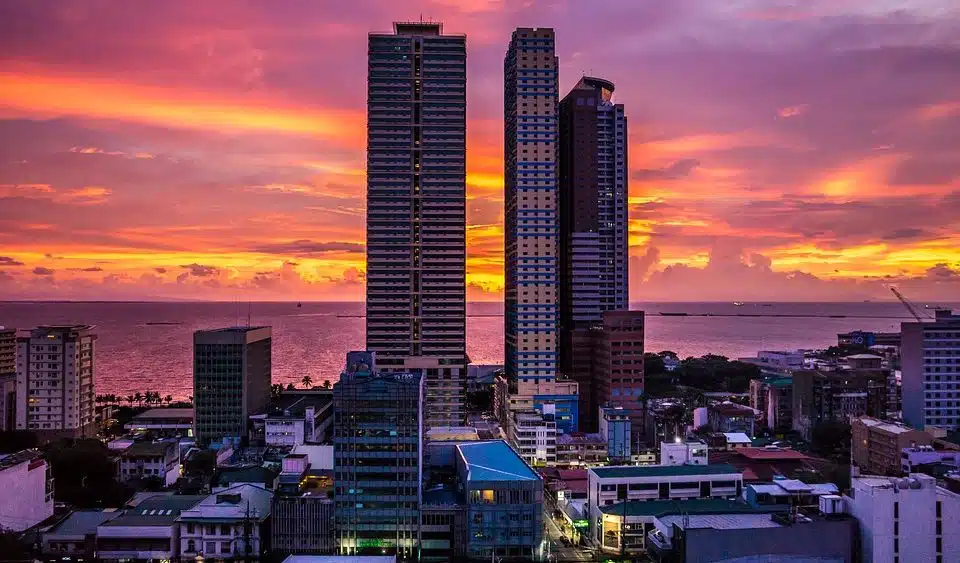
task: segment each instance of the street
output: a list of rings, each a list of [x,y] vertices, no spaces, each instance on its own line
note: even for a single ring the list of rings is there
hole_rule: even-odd
[[[586,562],[595,561],[594,557],[591,550],[584,547],[576,546],[568,546],[564,544],[562,539],[563,535],[552,518],[552,510],[546,506],[550,503],[544,503],[544,519],[546,523],[546,532],[549,545],[548,552],[548,561],[552,562],[554,561],[561,562],[565,561],[576,562]]]

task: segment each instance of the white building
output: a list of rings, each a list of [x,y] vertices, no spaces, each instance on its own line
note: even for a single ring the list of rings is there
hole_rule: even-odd
[[[937,486],[935,478],[922,474],[912,474],[906,478],[867,476],[854,478],[849,496],[844,496],[845,510],[859,521],[862,561],[878,563],[912,563],[917,562],[944,563],[960,561],[960,496]]]
[[[179,554],[179,530],[177,519],[183,511],[192,507],[204,499],[204,495],[174,495],[167,493],[158,493],[139,502],[134,506],[125,509],[118,516],[100,524],[96,530],[98,560],[110,563],[147,560],[158,561],[175,561]]]
[[[258,561],[263,549],[262,538],[269,536],[269,530],[265,523],[271,512],[273,493],[259,486],[244,484],[220,491],[207,497],[189,509],[182,511],[177,521],[178,525],[181,559],[193,561],[200,554],[207,560],[226,559],[247,554],[247,545],[250,546],[249,556]]]
[[[0,456],[0,512],[0,529],[16,531],[26,530],[53,515],[53,481],[50,475],[49,466],[38,450],[24,450],[17,453]]]
[[[510,426],[510,441],[512,446],[526,462],[534,466],[555,465],[557,460],[556,448],[557,432],[556,423],[553,415],[534,412],[513,412],[513,422]]]
[[[96,432],[94,382],[94,348],[96,337],[90,325],[72,325],[68,326],[41,326],[31,331],[30,335],[17,338],[17,403],[16,428],[34,431],[44,438],[94,436]]]
[[[165,486],[172,485],[179,478],[179,455],[177,441],[159,441],[157,442],[135,442],[120,453],[118,467],[118,478],[120,482],[156,477]]]
[[[804,356],[803,351],[759,351],[755,358],[740,358],[739,361],[752,364],[760,367],[762,371],[772,374],[788,374],[793,371],[804,369]]]
[[[960,315],[954,315],[949,311],[936,311],[936,321],[919,323],[901,323],[902,402],[903,418],[912,427],[922,429],[929,427],[952,429],[960,427],[960,403],[957,399],[960,392]]]
[[[698,441],[684,441],[666,442],[661,442],[660,449],[660,464],[673,466],[682,465],[708,465],[708,447],[706,443]]]

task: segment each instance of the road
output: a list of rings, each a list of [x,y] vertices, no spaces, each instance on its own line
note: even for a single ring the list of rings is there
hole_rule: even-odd
[[[590,562],[595,561],[592,551],[586,548],[578,546],[567,546],[561,541],[562,533],[552,518],[551,510],[547,506],[548,503],[544,503],[544,519],[546,523],[546,532],[549,544],[550,544],[548,561],[566,562]]]

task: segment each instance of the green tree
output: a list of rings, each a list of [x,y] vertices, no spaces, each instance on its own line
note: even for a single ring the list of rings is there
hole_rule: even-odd
[[[128,488],[117,482],[115,478],[115,464],[108,449],[101,441],[94,439],[64,440],[50,444],[45,449],[46,458],[50,464],[52,474],[55,480],[55,500],[71,504],[81,508],[112,507],[122,506],[128,497],[130,492]]]
[[[308,375],[304,375],[302,379],[301,378],[301,382],[304,388],[308,388],[309,389],[312,385],[313,382],[311,377]]]
[[[213,475],[216,465],[216,453],[211,450],[201,450],[194,453],[186,462],[184,466],[185,473],[190,476],[198,476],[209,477]]]
[[[828,420],[821,423],[814,427],[811,433],[811,451],[825,458],[841,463],[849,461],[851,442],[851,426],[843,422]]]
[[[34,432],[26,430],[8,430],[6,431],[0,431],[0,454],[6,454],[15,453],[25,449],[35,448],[39,445],[37,436]]]
[[[651,353],[644,353],[644,373],[645,377],[665,373],[665,369],[663,357],[657,354]]]

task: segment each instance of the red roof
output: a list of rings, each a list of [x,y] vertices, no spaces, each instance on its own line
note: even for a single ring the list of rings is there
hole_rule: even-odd
[[[559,478],[565,481],[578,480],[587,480],[587,469],[583,468],[583,469],[559,469]]]
[[[737,453],[751,460],[805,460],[810,459],[805,454],[791,449],[774,449],[745,447],[736,449]]]

